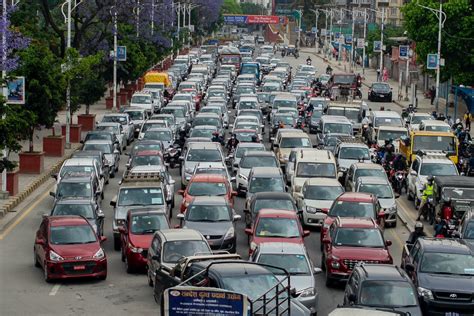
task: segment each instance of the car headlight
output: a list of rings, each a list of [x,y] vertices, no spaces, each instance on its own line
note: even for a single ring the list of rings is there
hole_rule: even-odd
[[[55,252],[51,250],[49,252],[49,256],[50,260],[56,262],[62,261],[65,259],[59,255]]]
[[[102,248],[101,248],[94,254],[93,258],[96,259],[100,259],[105,257],[105,254]]]
[[[334,256],[330,258],[331,262],[331,267],[334,269],[339,269],[340,267],[339,258]]]
[[[425,298],[423,299],[431,300],[433,299],[433,295],[431,290],[422,287],[418,287],[417,289],[418,293],[419,296]]]
[[[143,249],[141,248],[134,247],[129,241],[128,245],[129,249],[134,253],[142,253]]]
[[[396,204],[387,209],[388,214],[389,213],[393,213],[397,212],[397,206]]]
[[[224,239],[230,239],[234,237],[235,235],[235,231],[233,227],[231,227],[227,232],[224,237]]]
[[[298,293],[296,294],[299,294],[299,297],[307,297],[314,296],[315,294],[315,289],[312,287],[305,289],[301,291]]]
[[[245,181],[249,180],[248,179],[245,175],[241,174],[239,174],[239,177]]]
[[[119,226],[123,226],[125,222],[125,220],[123,219],[116,219],[116,225]]]
[[[251,242],[250,245],[250,250],[253,251],[256,249],[257,245],[255,242]]]
[[[309,213],[313,214],[317,213],[318,210],[316,210],[318,209],[313,207],[307,206],[306,207],[306,212]]]
[[[185,168],[185,173],[192,174],[193,170],[192,168]]]
[[[344,167],[340,167],[339,166],[338,171],[342,172],[346,172],[347,170],[348,169]]]

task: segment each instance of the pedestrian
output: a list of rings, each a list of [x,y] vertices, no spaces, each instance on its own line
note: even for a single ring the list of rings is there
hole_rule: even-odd
[[[464,115],[465,128],[470,130],[471,125],[471,121],[472,117],[470,113],[468,112],[470,111],[466,111],[466,113]]]
[[[430,95],[431,105],[433,105],[434,100],[436,96],[436,89],[433,85],[430,90]]]
[[[383,81],[386,82],[388,81],[388,71],[386,67],[384,67],[383,70]]]
[[[380,78],[381,80],[380,75],[380,70],[378,67],[376,71],[377,73],[377,80],[375,81],[381,81]]]

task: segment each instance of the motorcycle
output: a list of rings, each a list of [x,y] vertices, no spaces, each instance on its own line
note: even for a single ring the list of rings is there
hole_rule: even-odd
[[[424,208],[422,211],[421,215],[423,215],[423,218],[431,224],[432,226],[435,220],[435,210],[434,199],[432,196],[428,196],[426,202],[423,207]],[[420,192],[423,192],[421,189]]]
[[[170,167],[173,168],[174,168],[178,165],[180,165],[180,161],[179,159],[181,151],[178,144],[175,145],[167,149],[165,154],[165,158],[168,162]]]
[[[311,65],[312,63],[311,59],[307,59],[306,62],[307,65]]]
[[[332,75],[332,73],[333,69],[331,68],[327,68],[326,70],[326,74],[331,75]]]
[[[407,172],[405,171],[396,171],[393,176],[392,179],[392,184],[395,192],[401,195],[404,187],[406,191],[407,185],[406,180]]]
[[[358,88],[356,88],[354,92],[354,97],[359,97],[357,98],[362,99],[363,95],[362,97],[362,93],[360,89]]]

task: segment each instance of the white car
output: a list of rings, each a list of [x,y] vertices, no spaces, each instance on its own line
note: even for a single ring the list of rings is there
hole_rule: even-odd
[[[130,102],[130,107],[133,108],[135,107],[140,108],[147,110],[150,114],[153,113],[154,109],[153,99],[151,94],[147,92],[137,92],[133,94],[133,95]]]
[[[109,114],[105,114],[102,119],[101,123],[118,123],[122,124],[123,134],[128,146],[133,141],[134,137],[134,124],[131,119],[128,113],[113,113]]]
[[[124,136],[124,132],[123,127],[120,123],[108,122],[100,123],[96,125],[96,130],[100,130],[112,132],[115,134],[120,145],[120,148],[125,149],[126,149],[127,143],[127,137]]]

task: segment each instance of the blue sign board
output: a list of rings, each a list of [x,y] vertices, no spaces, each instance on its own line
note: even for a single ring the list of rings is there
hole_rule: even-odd
[[[243,316],[248,314],[248,300],[245,295],[216,288],[206,288],[181,286],[183,287],[176,287],[165,290],[164,297],[164,316],[194,315],[228,315]]]
[[[127,57],[127,53],[126,46],[117,46],[117,57],[116,55],[117,61],[126,61]]]
[[[316,27],[312,27],[311,32],[315,34],[317,34],[318,30]]]
[[[400,45],[399,48],[399,57],[402,59],[408,59],[409,55],[409,46],[407,45]]]
[[[346,44],[351,44],[352,42],[352,36],[351,34],[347,34],[346,36],[345,34],[345,40]]]
[[[241,15],[225,15],[224,18],[224,23],[229,24],[243,24],[247,23],[248,17],[249,16]]]
[[[340,35],[340,33],[339,32],[335,32],[334,34],[336,39],[338,39]]]
[[[438,67],[438,55],[436,54],[427,54],[427,69],[437,69]]]
[[[382,50],[382,42],[380,41],[374,41],[373,44],[373,51],[376,52],[381,52]]]

